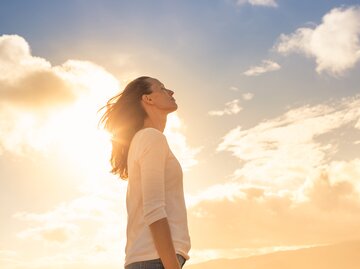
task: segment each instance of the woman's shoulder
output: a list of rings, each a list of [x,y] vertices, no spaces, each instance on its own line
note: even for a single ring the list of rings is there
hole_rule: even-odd
[[[137,141],[141,143],[153,143],[157,141],[166,141],[166,137],[165,136],[162,132],[155,128],[149,127],[148,127],[138,131],[135,135],[136,138],[137,136]]]
[[[166,139],[165,135],[160,131],[154,128],[145,128],[138,131],[133,138],[130,147],[129,152],[133,152],[133,158],[137,159],[141,157],[145,153],[153,152],[157,152],[157,154],[161,154],[161,152],[169,152],[169,146]]]
[[[164,134],[162,132],[155,128],[151,127],[148,127],[141,129],[137,132],[140,133],[142,133],[150,135],[160,135],[164,136]]]

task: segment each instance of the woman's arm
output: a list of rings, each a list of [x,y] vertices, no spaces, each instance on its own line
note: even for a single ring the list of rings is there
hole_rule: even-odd
[[[165,268],[166,269],[182,269],[178,261],[173,243],[171,235],[170,229],[167,218],[163,218],[156,221],[149,225],[157,251]]]
[[[143,142],[138,161],[140,168],[142,193],[143,197],[143,206],[144,220],[150,229],[156,249],[160,257],[165,269],[179,269],[181,268],[178,261],[172,239],[169,225],[165,208],[165,172],[166,160],[169,153],[169,149],[166,138],[161,132],[152,128],[149,128],[143,132]]]

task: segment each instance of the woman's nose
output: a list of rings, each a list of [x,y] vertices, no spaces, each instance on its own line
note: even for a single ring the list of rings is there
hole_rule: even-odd
[[[175,93],[171,90],[168,90],[168,92],[170,95],[171,96]]]

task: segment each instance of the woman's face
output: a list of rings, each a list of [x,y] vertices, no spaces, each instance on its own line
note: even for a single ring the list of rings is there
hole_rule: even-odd
[[[155,105],[158,109],[165,110],[169,113],[175,111],[178,107],[175,100],[173,96],[174,92],[173,91],[166,88],[165,87],[159,80],[152,78],[148,79],[151,85],[151,91],[152,91],[148,96],[151,101],[152,104]]]

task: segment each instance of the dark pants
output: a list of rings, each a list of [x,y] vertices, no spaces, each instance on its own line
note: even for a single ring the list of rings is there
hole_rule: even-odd
[[[164,267],[162,263],[160,258],[158,259],[151,260],[136,262],[132,263],[126,266],[125,269],[164,269]],[[181,265],[182,268],[184,264],[185,264],[186,260],[184,257],[179,254],[176,254],[180,265]]]

